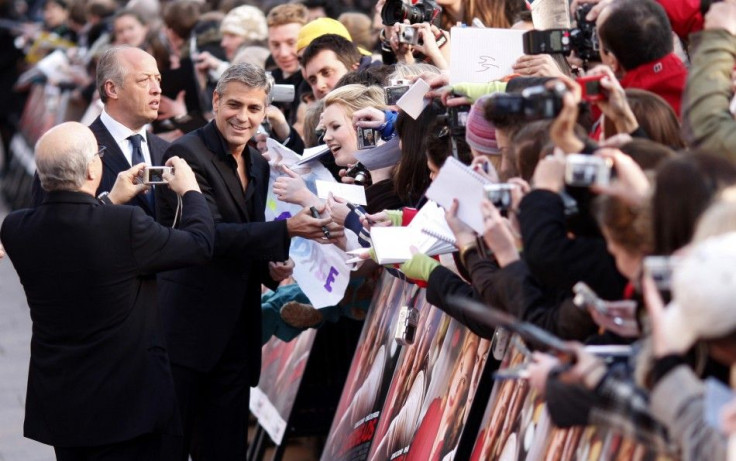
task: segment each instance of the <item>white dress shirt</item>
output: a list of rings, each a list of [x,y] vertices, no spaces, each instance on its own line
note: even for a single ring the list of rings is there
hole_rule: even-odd
[[[100,118],[102,123],[107,129],[117,144],[130,165],[132,166],[132,154],[133,146],[130,140],[126,138],[137,133],[142,136],[141,149],[146,164],[150,166],[152,165],[151,157],[148,145],[145,126],[138,131],[133,131],[114,119],[103,109]]]

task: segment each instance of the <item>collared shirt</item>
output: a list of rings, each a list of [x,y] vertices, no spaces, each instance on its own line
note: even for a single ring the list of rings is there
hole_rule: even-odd
[[[100,118],[102,123],[107,129],[119,147],[128,162],[132,167],[132,154],[133,146],[130,140],[128,139],[131,135],[138,134],[142,136],[141,149],[144,159],[147,165],[152,165],[151,157],[148,145],[145,126],[137,131],[133,131],[114,119],[103,109]]]
[[[255,191],[254,186],[255,177],[252,164],[251,151],[247,143],[243,149],[242,154],[245,164],[245,173],[247,177],[247,185],[243,191],[246,201],[247,220],[250,221],[250,217],[254,215],[254,210],[251,198]],[[227,162],[233,170],[235,176],[241,184],[240,177],[237,170],[238,166],[237,161],[230,151],[230,147],[217,126],[213,119],[210,123],[214,127],[221,145],[221,153],[225,158]]]

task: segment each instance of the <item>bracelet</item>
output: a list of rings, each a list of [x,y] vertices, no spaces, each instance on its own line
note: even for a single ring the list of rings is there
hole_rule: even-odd
[[[462,246],[459,251],[459,257],[462,264],[467,268],[467,265],[465,259],[467,252],[473,250],[477,250],[477,242],[478,241],[474,240]]]
[[[108,191],[104,191],[97,196],[97,199],[101,204],[106,205],[113,205],[113,203],[109,196],[109,192]]]

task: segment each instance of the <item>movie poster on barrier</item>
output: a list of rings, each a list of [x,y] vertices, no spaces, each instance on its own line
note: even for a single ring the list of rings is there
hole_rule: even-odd
[[[358,344],[321,458],[323,461],[360,460],[366,459],[379,419],[380,412],[393,375],[394,369],[401,349],[394,339],[394,330],[401,306],[407,303],[416,292],[417,288],[384,272],[379,281]]]
[[[500,379],[495,381],[474,445],[470,461],[477,461],[493,459],[512,460],[540,460],[545,447],[546,435],[549,431],[550,423],[545,407],[543,399],[530,389],[528,381],[523,379]],[[515,338],[508,347],[499,370],[509,370],[522,365],[526,360],[521,343]]]
[[[251,390],[249,408],[257,419],[259,424],[276,444],[281,444],[301,382],[317,331],[315,328],[301,332],[294,340],[286,343],[273,336],[262,348],[262,364],[259,385]]]
[[[458,322],[431,305],[421,296],[417,305],[420,315],[415,342],[403,349],[395,370],[390,390],[385,402],[376,434],[368,460],[375,461],[391,460],[402,461],[453,460],[460,437],[488,356],[490,341],[481,339]]]

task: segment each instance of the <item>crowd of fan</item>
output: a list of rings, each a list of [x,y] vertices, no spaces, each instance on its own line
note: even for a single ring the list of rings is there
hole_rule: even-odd
[[[171,1],[48,0],[27,3],[27,11],[17,11],[17,2],[3,2],[7,19],[32,20],[43,11],[42,28],[26,25],[3,31],[15,38],[14,59],[24,54],[38,60],[39,48],[65,49],[72,66],[64,83],[73,88],[74,98],[98,113],[102,108],[94,79],[96,60],[111,45],[129,45],[152,54],[162,75],[162,93],[158,116],[148,127],[170,142],[211,119],[212,94],[219,79],[233,63],[248,63],[269,71],[274,85],[294,85],[294,101],[275,102],[264,110],[267,130],[250,140],[268,160],[267,136],[298,152],[325,143],[332,154],[320,159],[338,181],[356,182],[347,171],[357,163],[358,128],[374,128],[383,143],[399,138],[400,160],[394,165],[368,171],[365,208],[351,206],[339,197],[319,200],[291,170],[276,181],[273,191],[280,200],[306,207],[317,206],[351,237],[330,241],[347,251],[352,246],[370,247],[370,227],[407,225],[409,210],[426,204],[425,192],[448,158],[453,156],[493,182],[513,184],[510,205],[502,211],[485,199],[480,210],[486,231],[480,236],[457,217],[457,204],[446,210],[446,220],[455,237],[456,253],[436,258],[421,254],[390,270],[427,286],[427,299],[481,336],[491,338],[495,331],[446,301],[447,294],[462,294],[503,310],[575,343],[573,365],[539,351],[529,366],[531,385],[546,396],[553,421],[561,426],[601,424],[684,459],[727,459],[728,434],[736,434],[736,400],[724,407],[720,429],[706,425],[703,418],[705,378],[713,377],[728,384],[736,355],[736,271],[736,131],[733,70],[736,63],[736,1],[573,0],[571,16],[584,4],[593,4],[586,19],[595,24],[601,53],[595,61],[541,54],[519,57],[512,74],[497,82],[449,85],[450,26],[479,19],[487,27],[532,30],[532,13],[524,0],[443,0],[437,23],[383,25],[380,13],[385,2],[346,1],[339,12],[335,2],[306,0],[301,3],[175,0]],[[297,286],[283,282],[277,303],[270,294],[264,309],[282,311],[284,317],[264,315],[264,341],[273,333],[288,341],[305,328],[318,325],[331,312],[312,309]],[[497,94],[526,94],[541,87],[560,96],[560,112],[542,120],[494,110]],[[428,104],[416,120],[387,102],[384,90],[398,80],[413,81],[419,77],[429,83]],[[612,170],[610,182],[581,187],[565,184],[566,156],[577,153],[598,157]],[[632,344],[634,352],[628,361],[612,366],[586,351],[582,344]],[[20,110],[27,85],[43,80],[26,58],[25,79],[3,87],[6,108]],[[575,77],[599,76],[603,97],[587,102]],[[447,109],[471,105],[461,136],[447,124]],[[579,305],[572,288],[582,281],[605,302]],[[671,285],[658,287],[654,256],[662,256],[672,270]],[[362,262],[351,290],[358,292],[379,266],[369,260]],[[402,27],[415,28],[420,44],[400,43]],[[2,119],[3,142],[14,132],[12,109]],[[337,316],[360,297],[350,291]]]

